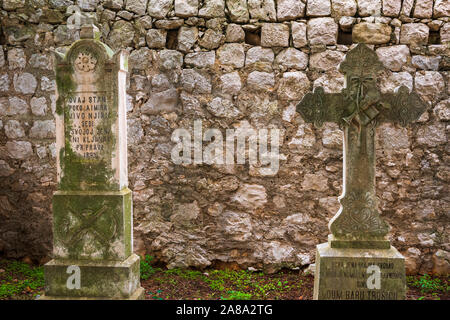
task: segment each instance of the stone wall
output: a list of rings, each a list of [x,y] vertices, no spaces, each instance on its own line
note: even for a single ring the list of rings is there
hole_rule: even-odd
[[[327,92],[341,91],[345,80],[336,69],[353,42],[370,42],[386,68],[378,83],[382,92],[392,92],[401,84],[419,93],[431,106],[418,122],[406,129],[388,124],[378,127],[377,168],[377,189],[382,216],[392,225],[391,241],[407,258],[408,272],[449,272],[449,159],[447,138],[450,115],[450,47],[450,3],[445,0],[88,0],[0,0],[1,12],[0,62],[0,253],[15,258],[47,259],[51,252],[51,195],[56,188],[55,145],[55,85],[52,50],[69,45],[79,37],[75,4],[81,9],[81,21],[94,21],[102,31],[104,41],[114,49],[125,48],[130,51],[128,96],[129,174],[130,187],[134,192],[135,246],[136,252],[152,254],[170,267],[200,267],[225,265],[274,271],[282,267],[302,267],[314,262],[315,245],[326,241],[328,220],[337,212],[342,180],[342,151],[341,132],[336,125],[327,124],[319,130],[303,122],[294,107],[308,91],[322,85]],[[282,129],[280,169],[276,175],[266,176],[256,167],[245,165],[176,165],[171,161],[172,133],[177,127],[191,130],[196,119],[201,119],[204,128],[227,129],[241,127]]]

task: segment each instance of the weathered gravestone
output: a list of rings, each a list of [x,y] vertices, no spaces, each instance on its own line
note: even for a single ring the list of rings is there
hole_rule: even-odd
[[[346,86],[341,93],[326,94],[322,87],[315,88],[314,93],[308,93],[298,105],[297,110],[306,121],[320,126],[325,122],[334,122],[339,124],[344,133],[344,182],[342,195],[338,198],[342,207],[329,223],[330,234],[328,242],[317,246],[314,299],[377,299],[404,299],[406,292],[404,258],[390,243],[387,237],[389,228],[386,222],[382,220],[379,214],[375,190],[375,131],[377,124],[385,122],[395,122],[404,126],[418,119],[427,106],[416,93],[410,93],[404,85],[394,94],[381,94],[376,86],[377,74],[384,68],[374,51],[363,44],[358,44],[355,48],[349,51],[339,70],[345,74]]]
[[[127,55],[121,51],[114,54],[110,48],[99,41],[98,29],[93,26],[82,26],[81,39],[73,44],[65,55],[57,53],[56,74],[58,100],[56,110],[57,125],[58,173],[58,188],[53,197],[53,259],[45,265],[45,298],[96,299],[141,299],[144,291],[140,286],[140,258],[133,253],[132,232],[132,193],[127,187],[126,78],[127,70]]]

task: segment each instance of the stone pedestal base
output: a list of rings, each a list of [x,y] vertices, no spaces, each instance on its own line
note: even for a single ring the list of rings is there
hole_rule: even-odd
[[[57,259],[109,261],[122,261],[128,258],[132,253],[132,191],[125,188],[120,191],[55,191],[53,198],[53,256]]]
[[[45,295],[40,299],[100,299],[104,300],[111,299],[143,299],[144,295],[144,290],[140,286],[140,259],[136,254],[132,254],[129,258],[122,262],[106,261],[69,260],[53,259],[44,266],[45,276]],[[80,288],[69,288],[68,283],[69,277],[74,275],[73,270],[68,272],[69,266],[75,266],[79,268],[80,284]]]
[[[332,248],[328,243],[324,243],[317,246],[316,265],[314,288],[314,300],[403,300],[406,296],[406,286],[404,258],[392,245],[389,249],[364,249]],[[375,279],[379,276],[379,282]]]

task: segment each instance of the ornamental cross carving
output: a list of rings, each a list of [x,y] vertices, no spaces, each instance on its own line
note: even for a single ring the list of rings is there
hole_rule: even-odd
[[[99,210],[85,209],[78,213],[76,210],[69,209],[68,212],[73,218],[67,217],[63,225],[62,230],[66,238],[66,243],[72,246],[82,240],[86,235],[88,233],[92,234],[96,240],[103,244],[104,247],[108,248],[111,241],[116,235],[117,231],[117,223],[114,217],[111,217],[107,212],[108,206],[102,206]],[[76,218],[80,223],[73,227],[71,225],[71,219]]]
[[[330,243],[332,247],[365,248],[389,248],[390,244],[386,237],[389,230],[387,223],[381,219],[377,206],[377,202],[375,190],[375,130],[377,125],[384,122],[393,122],[405,126],[409,123],[416,121],[427,108],[427,104],[415,92],[409,93],[408,87],[402,86],[394,93],[383,94],[377,89],[376,82],[378,73],[384,69],[375,52],[363,44],[359,44],[348,52],[345,59],[338,69],[345,74],[346,86],[340,93],[325,93],[322,87],[316,88],[313,93],[308,93],[297,106],[297,110],[306,122],[312,123],[319,128],[324,122],[336,122],[344,132],[344,164],[343,168],[344,178],[343,192],[339,199],[341,206],[337,214],[330,220],[329,227],[331,232]]]

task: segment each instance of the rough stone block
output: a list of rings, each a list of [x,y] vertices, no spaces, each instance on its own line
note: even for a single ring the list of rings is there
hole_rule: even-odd
[[[160,19],[164,18],[170,10],[170,9],[173,4],[174,0],[149,0],[148,5],[148,14],[152,17]]]
[[[182,87],[188,92],[196,94],[206,94],[211,93],[212,87],[210,77],[210,75],[206,73],[199,70],[193,69],[183,69],[181,75],[180,79]]]
[[[215,61],[215,51],[207,51],[205,52],[200,52],[190,53],[185,56],[185,61],[186,65],[187,65],[198,68],[206,68],[211,67],[214,65]]]
[[[352,37],[353,41],[354,42],[370,44],[381,44],[388,43],[390,40],[392,29],[389,25],[378,23],[370,23],[365,22],[357,24],[353,27]]]
[[[264,47],[285,47],[289,46],[289,27],[284,24],[275,24],[267,23],[262,26],[261,37],[261,45]]]
[[[10,156],[12,158],[21,160],[26,159],[32,156],[33,155],[33,151],[31,143],[27,141],[8,141],[6,144],[6,150]]]
[[[247,2],[250,15],[251,18],[263,21],[276,21],[276,15],[275,4],[274,0],[248,0]]]
[[[352,28],[356,21],[356,18],[352,17],[344,16],[339,19],[339,25],[341,29],[342,30],[346,32],[351,32]]]
[[[391,93],[395,93],[397,89],[401,86],[405,86],[411,91],[413,88],[413,78],[410,73],[406,72],[393,72],[386,77],[382,77],[381,81],[380,82],[380,88],[381,92],[386,93],[390,92]]]
[[[222,93],[234,95],[238,94],[241,89],[242,85],[240,77],[238,72],[231,72],[233,73],[229,73],[222,75],[220,78]]]
[[[199,42],[199,45],[205,48],[210,50],[218,48],[223,41],[224,37],[224,36],[221,31],[219,31],[212,29],[207,29],[203,35]]]
[[[449,17],[450,15],[450,1],[446,0],[436,0],[434,3],[434,7],[433,16],[436,18],[445,17]]]
[[[402,25],[400,35],[400,44],[411,44],[422,45],[427,44],[429,35],[429,27],[422,23],[408,23]]]
[[[23,94],[31,94],[35,92],[37,85],[37,81],[35,77],[30,73],[25,72],[23,73],[14,75],[13,83],[16,91]]]
[[[307,16],[316,17],[323,16],[327,16],[331,14],[331,5],[330,0],[309,0],[307,1],[307,5],[306,12]]]
[[[178,50],[184,52],[189,52],[197,40],[198,34],[198,29],[195,27],[190,28],[188,27],[181,27],[178,32]]]
[[[358,11],[359,15],[363,17],[368,16],[376,16],[380,15],[381,11],[381,0],[358,0]]]
[[[254,90],[270,90],[274,87],[275,83],[274,74],[265,72],[253,71],[248,75],[247,82],[248,87]]]
[[[441,42],[445,44],[446,43],[450,42],[450,23],[446,23],[441,27],[440,32],[440,34]]]
[[[225,44],[217,50],[217,57],[220,63],[228,66],[232,66],[236,68],[240,68],[244,66],[245,58],[245,54],[243,44],[230,43],[229,44]]]
[[[298,48],[306,46],[308,42],[307,41],[307,37],[306,30],[307,32],[307,27],[305,23],[294,22],[293,21],[291,25],[292,35],[292,39],[294,47]]]
[[[133,26],[130,22],[122,20],[118,20],[112,25],[112,30],[109,34],[107,43],[115,50],[116,50],[130,46],[133,42],[135,31]]]
[[[410,52],[408,46],[404,45],[394,45],[396,46],[381,47],[376,50],[378,57],[385,67],[393,71],[401,71],[402,66],[406,64],[410,56]]]
[[[315,69],[319,71],[326,71],[332,69],[337,69],[339,65],[344,59],[344,54],[339,51],[327,50],[322,52],[316,53],[310,56],[309,63],[311,69]]]
[[[401,9],[402,1],[400,0],[383,0],[383,7],[382,9],[383,15],[391,17],[397,17],[399,14]]]
[[[263,63],[272,64],[274,60],[274,54],[272,49],[270,48],[263,48],[258,46],[250,48],[247,52],[245,63],[247,66],[258,62]]]
[[[433,0],[421,0],[416,2],[415,4],[413,16],[417,18],[431,18],[433,14]]]
[[[29,134],[30,138],[45,139],[47,139],[54,138],[56,129],[55,126],[55,121],[53,120],[35,120],[31,129],[30,130]]]
[[[289,101],[290,100],[298,100],[302,99],[309,89],[310,85],[310,82],[306,75],[302,72],[296,71],[291,72],[287,72],[283,73],[283,78],[280,80],[279,85],[277,92],[278,98],[281,100]]]
[[[166,40],[167,32],[166,30],[156,29],[149,29],[146,36],[146,41],[149,48],[164,48],[166,44]]]
[[[445,86],[445,82],[443,76],[439,72],[435,71],[420,71],[415,73],[415,88],[417,92],[424,100],[433,102],[434,103],[438,101],[441,96],[444,92]]]
[[[180,17],[187,17],[196,16],[198,13],[198,0],[175,0],[175,15],[179,16]]]
[[[224,12],[225,5],[225,1],[223,0],[206,0],[205,2],[204,0],[204,5],[199,11],[199,15],[200,17],[209,18],[224,17],[225,15],[225,10]]]
[[[324,17],[326,18],[315,18],[308,21],[307,26],[307,33],[308,39],[311,45],[335,45],[337,41],[338,27],[333,18]]]
[[[303,70],[307,68],[308,62],[308,55],[301,51],[293,48],[287,48],[279,53],[275,59],[275,63],[279,68],[283,70],[292,69]]]
[[[334,14],[335,15],[339,17],[346,16],[353,16],[356,14],[357,8],[357,4],[355,0],[332,0],[332,10]]]
[[[23,8],[25,5],[25,0],[4,0],[3,3],[3,8],[6,10],[15,10],[21,8]]]
[[[248,22],[249,18],[249,14],[246,0],[226,0],[226,4],[227,8],[229,11],[231,21],[236,22]]]
[[[230,24],[227,26],[226,33],[226,42],[243,42],[245,39],[245,33],[243,29],[240,25],[236,24]]]
[[[411,62],[413,66],[419,69],[426,70],[438,71],[439,69],[439,64],[441,60],[441,56],[429,56],[419,55],[415,55],[413,56],[412,57]]]
[[[147,7],[147,1],[149,0],[127,0],[125,9],[129,11],[133,12],[139,15],[144,15],[146,11]]]
[[[9,116],[16,115],[25,114],[29,111],[28,105],[26,101],[20,98],[16,97],[10,97],[9,99],[5,97],[1,97],[0,100],[0,115],[3,116]]]
[[[161,68],[164,70],[169,70],[181,68],[183,64],[183,54],[175,50],[163,50],[159,52],[159,56],[161,63]]]
[[[10,139],[14,139],[21,138],[26,135],[22,126],[19,121],[15,120],[9,120],[4,126],[5,135]]]
[[[414,0],[403,0],[402,5],[401,11],[400,14],[401,15],[408,17],[412,14],[411,13],[414,3]]]
[[[292,20],[304,16],[305,8],[305,3],[301,0],[278,0],[277,3],[277,17],[278,21]]]
[[[7,51],[7,57],[9,68],[10,69],[21,69],[25,68],[27,60],[26,61],[26,56],[23,49],[19,48],[13,48]]]

